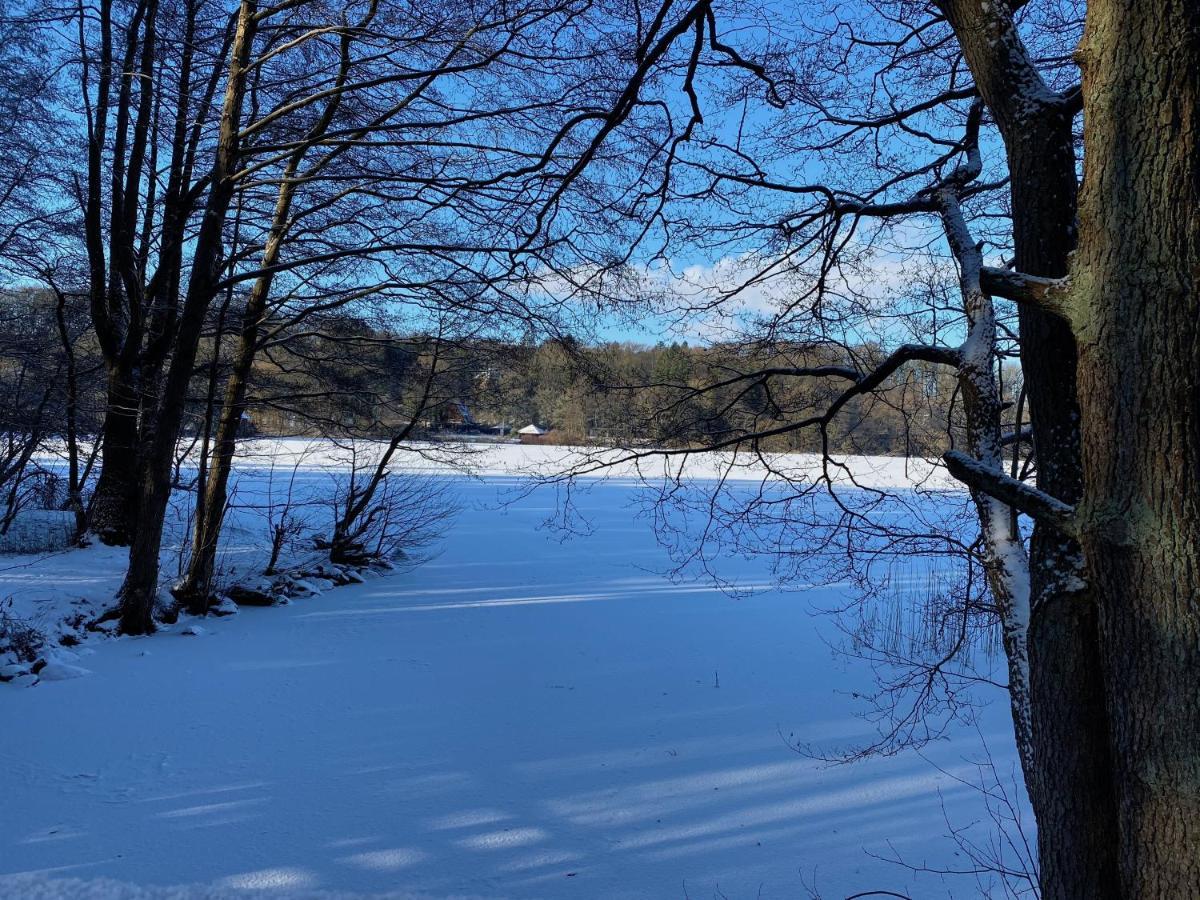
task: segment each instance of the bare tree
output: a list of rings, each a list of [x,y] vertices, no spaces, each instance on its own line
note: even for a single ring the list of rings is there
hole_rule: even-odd
[[[130,567],[121,594],[123,631],[152,631],[163,517],[171,487],[170,469],[191,407],[189,393],[215,308],[241,315],[240,336],[205,466],[197,548],[201,573],[219,531],[224,485],[253,363],[270,328],[381,293],[431,309],[444,304],[481,315],[525,316],[537,296],[526,287],[575,252],[574,224],[557,218],[564,171],[581,172],[590,156],[639,59],[622,49],[639,33],[635,11],[569,2],[512,4],[377,2],[331,5],[316,0],[278,5],[104,1],[96,9],[23,7],[23,22],[57,54],[66,122],[82,127],[86,158],[58,181],[77,204],[93,330],[106,363],[108,388],[100,473],[90,511],[90,527],[104,542],[130,545]],[[644,41],[660,40],[661,22]]]
[[[53,189],[57,168],[70,154],[57,105],[53,60],[39,31],[27,27],[17,4],[6,1],[0,4],[0,69],[5,73],[0,82],[0,201],[0,272],[27,278],[32,274],[25,263],[30,256],[36,257],[40,245],[60,231],[65,205]]]
[[[644,102],[669,104],[672,75],[683,125],[641,157],[639,173],[654,172],[622,210],[640,226],[641,251],[623,251],[630,263],[702,248],[740,276],[731,290],[696,283],[685,305],[738,326],[737,299],[779,285],[773,314],[750,325],[749,341],[781,347],[840,345],[847,362],[833,366],[747,366],[722,382],[776,396],[776,386],[798,378],[838,383],[821,411],[795,417],[768,402],[760,419],[697,442],[705,449],[748,452],[771,472],[783,464],[759,451],[765,440],[808,427],[824,433],[833,417],[878,392],[905,367],[915,363],[956,368],[963,402],[965,444],[944,462],[972,490],[981,539],[959,541],[957,552],[987,571],[991,606],[1004,632],[1015,725],[1039,832],[1040,878],[1047,897],[1185,895],[1198,891],[1195,754],[1185,748],[1200,730],[1191,688],[1198,667],[1195,596],[1195,230],[1190,201],[1196,170],[1197,12],[1183,2],[1156,7],[1092,0],[1080,49],[1081,84],[1071,55],[1084,7],[1047,3],[833,4],[798,21],[747,26],[730,10],[728,32],[759,43],[731,67],[719,9],[705,3],[677,12],[681,50],[638,87]],[[939,222],[939,233],[908,232],[911,243],[937,242],[955,264],[962,306],[949,323],[917,310],[874,305],[860,278],[875,257],[923,215]],[[843,531],[848,563],[887,552],[933,552],[956,543],[946,526],[897,530],[882,496],[845,490],[853,475],[827,451],[817,478],[833,491],[838,529],[818,528],[808,538]],[[734,540],[748,544],[756,526],[799,534],[805,485],[796,494],[707,504]],[[1023,414],[1004,431],[998,345],[1004,340],[1020,347]],[[876,360],[862,358],[860,333],[882,317],[915,327],[923,336]],[[1078,204],[1075,119],[1082,109],[1087,177]],[[1015,327],[994,315],[992,296],[1016,301]],[[1034,524],[1028,544],[1018,528],[1018,512]],[[790,555],[774,532],[767,552]],[[1032,456],[1025,454],[1026,413],[1031,421]],[[1166,285],[1147,288],[1151,268]],[[982,114],[988,136],[974,139]]]
[[[272,208],[242,215],[248,232],[247,251],[262,256],[229,276],[228,284],[250,284],[205,476],[192,565],[176,596],[203,595],[219,536],[236,437],[247,410],[254,367],[261,353],[312,333],[312,325],[334,312],[411,306],[435,316],[442,307],[524,322],[529,307],[501,284],[522,279],[508,254],[514,247],[505,219],[520,216],[527,193],[551,159],[525,165],[555,135],[554,126],[574,109],[571,102],[552,105],[526,85],[514,87],[507,66],[546,35],[547,15],[558,23],[561,47],[541,46],[546,75],[582,79],[573,8],[497,7],[482,17],[452,4],[420,13],[424,26],[418,40],[408,36],[413,10],[401,5],[364,5],[361,19],[342,18],[313,31],[307,20],[293,32],[277,31],[262,51],[269,63],[255,69],[254,102],[259,105],[286,86],[273,108],[246,129],[256,141],[245,149],[246,205],[251,208],[274,190]],[[531,113],[544,118],[546,126],[501,148],[489,136],[497,129],[521,130]],[[305,116],[294,116],[295,93],[311,91]],[[300,69],[290,69],[297,44],[305,46]],[[327,60],[309,88],[314,58]],[[282,83],[261,84],[269,71]]]
[[[55,437],[61,409],[59,389],[63,360],[54,343],[51,308],[45,297],[32,290],[0,297],[0,534],[7,533],[18,513],[33,499],[39,485],[55,474],[42,470],[34,456],[46,451]],[[53,503],[43,504],[47,508],[53,508]]]
[[[440,536],[457,511],[444,479],[434,475],[393,470],[396,442],[390,441],[385,445],[349,445],[349,470],[339,485],[333,504],[333,523],[328,537],[317,539],[317,548],[328,551],[332,563],[349,566],[412,564],[420,561],[422,553]]]

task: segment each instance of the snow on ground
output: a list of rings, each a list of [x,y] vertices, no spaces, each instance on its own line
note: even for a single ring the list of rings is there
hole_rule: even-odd
[[[585,483],[598,479],[625,482],[678,477],[703,480],[720,478],[727,483],[777,480],[783,473],[804,483],[820,478],[823,470],[821,457],[809,454],[779,454],[769,457],[769,470],[757,456],[697,452],[683,457],[630,459],[630,451],[498,443],[418,444],[404,446],[393,461],[392,470],[426,476],[550,478],[576,472]],[[372,464],[384,449],[382,442],[360,441],[347,445],[307,438],[267,439],[241,442],[218,566],[219,579],[231,583],[246,575],[258,575],[267,559],[268,517],[289,499],[310,533],[319,533],[329,519],[332,484],[354,465]],[[7,616],[46,635],[50,643],[86,637],[82,626],[110,608],[127,563],[127,550],[95,544],[85,549],[22,554],[0,552],[0,617]],[[836,483],[866,488],[941,491],[955,487],[943,468],[921,459],[859,456],[841,458],[839,466],[826,472]],[[190,523],[190,493],[175,493],[165,529],[161,576],[167,583],[179,574]],[[297,545],[284,554],[280,567],[295,566],[314,556]],[[37,461],[49,469],[62,464],[53,453]],[[50,515],[31,510],[23,518]],[[0,671],[9,662],[0,652]]]
[[[795,453],[763,455],[699,452],[664,457],[644,451],[565,446],[500,443],[452,444],[454,445],[412,444],[397,456],[396,468],[412,471],[463,471],[480,476],[551,476],[569,472],[608,478],[681,476],[694,479],[723,478],[728,481],[775,480],[785,475],[801,481],[812,481],[825,473],[839,483],[879,489],[919,487],[940,490],[962,489],[942,466],[929,460],[881,456],[839,456],[838,465],[825,470],[821,455]],[[274,465],[278,469],[294,466],[310,469],[344,466],[351,451],[332,442],[299,438],[267,439],[244,442],[241,451],[243,461]],[[372,456],[370,442],[358,442],[359,453],[367,447],[366,458]],[[380,452],[383,445],[375,442],[374,451]]]
[[[0,686],[0,897],[324,897],[356,892],[402,897],[559,898],[798,898],[814,884],[825,898],[882,887],[922,897],[951,888],[973,896],[975,883],[918,876],[869,855],[893,852],[929,866],[957,863],[946,829],[985,817],[979,794],[949,776],[974,779],[981,733],[1007,773],[1012,730],[1001,702],[984,709],[980,733],[965,729],[927,751],[830,768],[794,753],[787,739],[838,748],[870,737],[850,691],[868,686],[867,672],[828,650],[829,624],[808,611],[838,600],[837,586],[778,592],[753,564],[731,559],[723,572],[758,590],[735,600],[703,584],[677,584],[657,573],[667,565],[648,523],[633,517],[629,482],[598,484],[581,499],[595,531],[565,543],[538,528],[554,501],[541,491],[498,509],[515,479],[495,476],[451,481],[463,507],[437,558],[414,571],[348,586],[287,606],[205,621],[200,635],[184,635],[186,621],[158,636],[88,642],[76,664],[92,674],[23,688]],[[0,571],[0,592],[99,595],[119,581],[120,552],[96,547]],[[256,531],[243,522],[234,542],[254,546]]]

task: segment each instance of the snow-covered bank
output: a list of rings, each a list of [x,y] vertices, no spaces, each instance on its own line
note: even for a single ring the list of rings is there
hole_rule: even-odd
[[[288,597],[310,596],[349,581],[361,581],[369,567],[332,566],[326,553],[313,549],[312,536],[324,536],[330,513],[330,500],[342,471],[335,466],[319,471],[297,473],[264,471],[253,466],[242,466],[233,479],[235,498],[228,512],[218,560],[217,588],[233,597],[238,584],[251,587],[250,595],[268,593],[285,602]],[[89,546],[38,553],[0,555],[0,655],[0,681],[8,681],[23,668],[48,662],[74,665],[83,651],[71,648],[115,632],[115,620],[93,629],[97,617],[112,609],[128,564],[128,550],[92,542]],[[160,564],[163,590],[180,571],[190,530],[190,493],[177,492],[169,509]],[[277,517],[284,492],[301,527],[281,553],[275,574],[270,580],[261,575],[269,557],[272,515]],[[217,607],[218,614],[235,614],[238,608],[226,600]],[[36,653],[21,652],[21,644],[40,646]],[[16,678],[17,686],[28,684],[29,678]]]
[[[928,461],[889,457],[846,457],[827,470],[819,456],[801,454],[777,454],[768,458],[768,467],[756,456],[709,453],[630,459],[630,451],[498,443],[407,444],[395,458],[392,470],[438,477],[467,475],[484,478],[553,478],[577,472],[583,480],[628,483],[675,477],[698,481],[720,479],[727,483],[779,480],[784,475],[807,483],[826,475],[837,484],[862,488],[940,491],[954,486],[944,469]],[[293,503],[309,537],[325,527],[335,482],[350,470],[354,457],[359,466],[379,458],[383,443],[357,441],[352,448],[328,440],[271,438],[241,442],[235,470],[231,506],[222,540],[220,578],[226,583],[258,576],[265,562],[269,526],[266,518],[285,501]],[[85,626],[111,607],[128,562],[126,550],[96,545],[84,549],[32,554],[0,554],[0,615],[40,636],[50,648],[92,639]],[[181,491],[174,496],[165,531],[161,570],[165,582],[177,575],[188,533],[191,495]],[[299,570],[319,564],[319,554],[306,553],[307,537],[303,537],[285,554],[284,565]],[[15,655],[0,653],[0,679],[12,676]],[[60,653],[64,664],[75,665],[74,651]],[[41,460],[43,465],[54,466],[54,455]]]
[[[561,543],[536,529],[553,500],[537,493],[501,512],[493,507],[506,480],[458,481],[464,510],[440,557],[414,572],[337,589],[317,599],[205,623],[206,635],[104,640],[84,662],[91,677],[0,691],[1,876],[0,897],[30,897],[28,884],[75,878],[78,897],[105,878],[141,887],[201,883],[217,897],[248,888],[288,897],[321,890],[496,898],[798,898],[813,881],[825,898],[881,886],[925,897],[947,886],[874,859],[890,842],[907,858],[934,866],[955,862],[941,807],[961,826],[983,816],[979,796],[912,754],[829,769],[794,753],[787,739],[829,747],[855,743],[869,734],[849,693],[868,685],[865,671],[829,653],[827,623],[806,611],[837,599],[836,587],[776,592],[753,564],[730,560],[728,573],[757,592],[735,601],[705,585],[676,584],[651,572],[666,562],[647,524],[631,518],[629,486],[599,483],[583,499],[595,528],[591,537]],[[931,749],[931,758],[952,773],[972,780],[979,735],[965,728]],[[994,751],[1012,744],[1003,702],[986,709],[980,726]],[[62,578],[89,579],[86,561]]]
[[[960,489],[942,466],[931,460],[881,456],[841,456],[827,469],[819,454],[765,454],[762,459],[750,454],[696,452],[663,456],[648,450],[628,450],[587,447],[470,442],[459,444],[412,444],[397,456],[396,470],[444,473],[462,472],[478,476],[533,476],[549,478],[577,472],[581,477],[614,479],[675,477],[737,481],[778,480],[784,476],[809,483],[825,475],[838,484],[881,489],[922,487],[934,490]],[[239,454],[243,465],[253,464],[314,469],[346,467],[349,451],[329,441],[298,438],[267,438],[243,442]],[[360,453],[370,443],[360,441],[356,446]],[[374,447],[380,453],[383,445],[377,442]]]

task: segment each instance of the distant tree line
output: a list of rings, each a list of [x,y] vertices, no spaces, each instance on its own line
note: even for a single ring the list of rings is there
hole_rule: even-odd
[[[543,340],[451,339],[426,333],[401,334],[340,312],[312,324],[307,333],[268,349],[257,358],[236,437],[271,436],[387,437],[398,426],[413,420],[415,437],[432,438],[510,435],[528,423],[547,429],[551,444],[699,446],[736,435],[751,435],[822,411],[833,396],[821,380],[793,380],[780,384],[742,376],[765,369],[846,365],[854,359],[881,360],[885,348],[807,345],[756,347],[738,343],[697,344],[681,341],[648,346],[628,341],[585,343],[568,336]],[[0,378],[5,388],[3,410],[10,443],[22,432],[64,450],[79,437],[89,446],[102,434],[105,397],[99,377],[104,363],[77,299],[38,289],[10,290],[0,297],[4,341],[0,348]],[[822,436],[808,429],[761,437],[759,447],[770,452],[819,452],[935,456],[945,451],[960,427],[955,380],[938,366],[917,364],[900,371],[882,389],[850,401]],[[198,441],[213,427],[214,408],[232,373],[231,341],[213,320],[200,340],[199,364],[189,386],[182,434],[186,443]],[[1019,372],[1013,368],[1006,390],[1012,400],[1019,394]]]
[[[423,435],[509,433],[531,423],[549,431],[544,442],[601,446],[697,446],[737,435],[748,435],[822,411],[832,395],[822,382],[791,381],[783,386],[741,376],[764,367],[847,365],[851,357],[870,361],[886,355],[882,346],[847,348],[815,345],[752,347],[737,343],[708,345],[676,342],[647,346],[631,342],[584,343],[568,336],[544,340],[459,342],[442,348],[445,370],[420,422]],[[825,434],[794,430],[761,439],[758,446],[769,452],[820,452],[936,456],[945,450],[959,428],[955,381],[937,366],[916,364],[898,373],[879,391],[854,399],[830,425]],[[261,395],[251,406],[255,426],[267,433],[287,433],[313,420],[314,408],[295,410],[289,397],[322,395],[330,401],[344,392],[346,402],[331,403],[330,414],[353,420],[356,428],[377,428],[381,398],[403,396],[422,367],[424,337],[387,335],[364,328],[352,362],[313,367],[296,358],[292,367],[280,359],[271,372],[263,371],[258,383],[279,387],[274,396]],[[1014,369],[1008,391],[1014,401],[1019,391],[1019,374]],[[321,378],[339,383],[339,394],[320,389]]]

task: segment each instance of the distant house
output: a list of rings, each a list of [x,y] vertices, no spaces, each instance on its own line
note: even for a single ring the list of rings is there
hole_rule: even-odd
[[[431,416],[421,421],[422,427],[438,432],[444,432],[460,434],[477,434],[485,430],[476,420],[466,403],[458,399],[436,405]]]
[[[544,443],[543,438],[548,432],[534,424],[530,424],[516,431],[521,444],[533,444]]]
[[[479,426],[466,404],[460,400],[456,400],[453,404],[451,414],[447,419],[450,423],[459,425],[466,428],[478,429]]]

